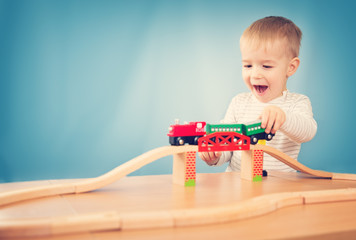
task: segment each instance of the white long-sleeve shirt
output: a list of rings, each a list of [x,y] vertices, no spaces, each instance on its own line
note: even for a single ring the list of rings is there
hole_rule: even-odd
[[[266,145],[273,147],[283,152],[297,160],[301,147],[301,143],[306,142],[312,139],[316,133],[317,129],[317,124],[313,117],[312,109],[310,101],[308,97],[301,94],[291,93],[288,91],[284,91],[282,96],[275,99],[267,103],[259,102],[255,96],[251,93],[245,93],[239,94],[232,99],[222,123],[247,123],[258,119],[266,106],[273,105],[280,107],[286,113],[286,121],[276,133],[271,141],[267,141]],[[227,172],[234,171],[240,171],[241,167],[241,151],[235,151],[233,152],[223,152],[223,153],[216,165],[221,165],[227,162],[230,162],[226,170]],[[293,171],[293,169],[276,159],[264,153],[264,164],[263,168],[267,170],[271,169],[288,172]]]

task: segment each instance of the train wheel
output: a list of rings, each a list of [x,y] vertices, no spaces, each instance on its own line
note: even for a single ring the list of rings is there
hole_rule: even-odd
[[[192,144],[197,145],[198,145],[198,141],[200,137],[196,136],[194,139],[194,143]]]
[[[266,134],[266,140],[268,141],[272,140],[273,136],[271,133],[270,134]]]
[[[177,145],[184,145],[185,143],[184,139],[179,137],[178,139],[177,137]]]
[[[258,140],[259,140],[256,136],[252,135],[250,138],[251,140],[251,144],[255,145],[256,143],[257,145]]]

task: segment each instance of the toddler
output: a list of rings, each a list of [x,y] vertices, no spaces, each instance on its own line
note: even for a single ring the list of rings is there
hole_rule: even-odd
[[[302,143],[311,140],[317,132],[317,124],[313,117],[312,108],[309,98],[301,94],[289,92],[286,85],[288,78],[296,72],[300,63],[299,51],[302,34],[301,30],[290,20],[283,17],[270,16],[256,21],[243,32],[240,41],[240,45],[242,60],[242,77],[250,92],[239,94],[232,99],[222,123],[247,123],[260,118],[266,133],[275,133],[273,140],[267,142],[267,144],[285,153],[297,160]],[[220,165],[229,161],[229,165],[226,171],[240,171],[241,161],[241,151],[233,152],[205,152],[199,153],[200,158],[210,165]],[[270,156],[265,154],[264,159],[264,170],[295,171],[290,167]]]

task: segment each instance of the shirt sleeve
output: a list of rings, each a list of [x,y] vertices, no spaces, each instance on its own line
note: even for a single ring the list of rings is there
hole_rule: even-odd
[[[236,117],[237,115],[236,113],[237,109],[238,105],[239,107],[238,101],[238,97],[234,97],[231,101],[225,115],[224,119],[219,122],[222,123],[228,124],[231,123],[236,123],[237,121]]]
[[[296,99],[294,104],[292,104],[290,108],[286,110],[286,119],[285,123],[281,126],[280,130],[292,140],[298,143],[301,143],[309,141],[315,136],[317,129],[317,124],[313,116],[312,108],[311,103],[308,97],[303,95]]]

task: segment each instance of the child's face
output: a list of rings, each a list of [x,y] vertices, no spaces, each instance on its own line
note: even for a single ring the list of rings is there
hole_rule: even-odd
[[[273,44],[267,45],[261,44],[257,47],[250,44],[244,39],[242,39],[240,45],[242,57],[242,75],[245,83],[259,101],[266,103],[282,95],[284,90],[286,90],[286,84],[288,77],[294,73],[299,64],[299,59],[297,58],[291,59],[286,52],[286,42],[283,40],[275,40]],[[291,74],[291,62],[296,59],[298,60],[298,64]]]

